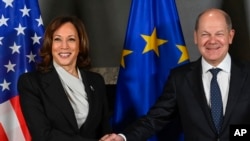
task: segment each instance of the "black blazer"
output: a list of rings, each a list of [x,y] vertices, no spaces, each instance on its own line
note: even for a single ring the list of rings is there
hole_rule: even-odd
[[[28,128],[31,134],[33,141],[93,141],[97,140],[107,133],[111,132],[109,121],[108,105],[106,95],[106,91],[105,87],[104,80],[99,74],[83,70],[80,70],[83,81],[87,95],[89,104],[89,113],[87,118],[84,124],[83,124],[79,130],[78,128],[76,120],[73,109],[66,95],[62,85],[59,79],[59,76],[54,68],[52,71],[45,73],[33,72],[24,74],[19,77],[18,86],[20,97],[20,102],[23,114],[27,123]]]
[[[127,138],[127,141],[141,141],[145,140],[155,132],[160,130],[175,117],[179,117],[183,128],[185,141],[217,141],[218,138],[221,141],[229,141],[230,124],[250,124],[250,71],[249,66],[232,61],[231,70],[230,86],[226,110],[222,127],[221,135],[217,135],[210,113],[210,109],[207,103],[203,86],[202,79],[201,58],[195,62],[190,63],[172,70],[170,74],[162,95],[148,113],[148,115],[140,119],[136,123],[125,130],[124,133]]]

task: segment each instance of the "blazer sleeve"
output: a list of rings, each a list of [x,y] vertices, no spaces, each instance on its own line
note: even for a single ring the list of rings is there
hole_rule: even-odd
[[[170,75],[170,77],[166,84],[165,83],[164,89],[162,95],[161,95],[153,106],[145,116],[139,119],[134,123],[130,126],[124,130],[123,134],[127,137],[127,141],[131,141],[146,140],[164,127],[167,125],[165,124],[172,122],[177,116],[177,105],[175,92],[174,77]]]

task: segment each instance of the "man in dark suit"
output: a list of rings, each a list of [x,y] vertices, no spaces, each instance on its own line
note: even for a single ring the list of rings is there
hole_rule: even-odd
[[[232,43],[235,31],[232,28],[231,20],[227,13],[219,9],[208,9],[199,15],[196,22],[194,34],[194,40],[198,47],[201,57],[196,61],[177,68],[173,69],[170,74],[162,95],[155,104],[149,111],[147,115],[141,118],[122,132],[122,134],[108,134],[101,138],[101,141],[107,141],[111,140],[120,141],[144,141],[156,132],[160,130],[174,118],[179,117],[183,128],[185,141],[229,141],[229,135],[230,125],[235,124],[250,124],[250,99],[250,71],[249,66],[233,59],[228,52],[230,43]],[[212,70],[218,70],[217,77],[211,74]],[[215,91],[213,89],[216,82],[217,87]],[[218,97],[214,98],[212,94],[214,94]],[[215,82],[211,83],[213,77]],[[219,105],[221,107],[215,107]]]

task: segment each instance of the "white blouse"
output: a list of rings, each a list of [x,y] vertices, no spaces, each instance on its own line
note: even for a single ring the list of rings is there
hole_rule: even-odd
[[[58,73],[63,86],[69,100],[74,111],[78,126],[79,129],[81,126],[85,121],[88,115],[89,109],[89,105],[86,92],[85,89],[85,87],[82,81],[81,74],[79,70],[80,69],[77,69],[79,77],[80,78],[77,78],[69,73],[60,66],[54,61],[53,63],[57,72]]]

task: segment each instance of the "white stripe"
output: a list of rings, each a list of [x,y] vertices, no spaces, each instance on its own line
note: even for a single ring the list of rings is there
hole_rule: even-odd
[[[7,101],[1,104],[0,105],[0,121],[7,135],[8,140],[11,141],[25,141],[25,139],[20,126],[18,119],[14,110],[10,102],[11,101]]]

